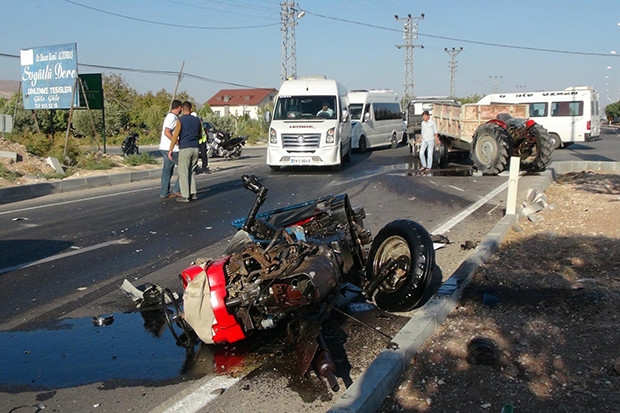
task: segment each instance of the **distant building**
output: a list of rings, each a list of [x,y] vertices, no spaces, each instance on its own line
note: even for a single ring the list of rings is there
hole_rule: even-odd
[[[272,102],[277,94],[277,89],[257,88],[255,89],[222,89],[207,101],[207,103],[216,115],[223,116],[229,115],[240,116],[246,114],[253,119],[258,119],[258,108]]]
[[[19,89],[19,81],[5,80],[0,80],[0,97],[9,98],[13,96]]]

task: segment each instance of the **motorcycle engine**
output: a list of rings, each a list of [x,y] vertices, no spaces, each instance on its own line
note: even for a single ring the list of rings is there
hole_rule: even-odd
[[[257,244],[248,244],[244,251],[232,254],[226,268],[228,278],[226,308],[241,321],[245,331],[275,327],[277,322],[293,312],[311,304],[323,301],[334,289],[338,283],[338,266],[332,250],[324,244],[314,244],[303,241],[291,241],[263,247]]]

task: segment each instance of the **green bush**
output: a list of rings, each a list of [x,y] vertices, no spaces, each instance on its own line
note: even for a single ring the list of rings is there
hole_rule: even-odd
[[[125,164],[132,166],[135,166],[149,164],[156,164],[157,160],[152,156],[148,153],[144,153],[140,154],[136,154],[127,156],[124,160]]]
[[[22,174],[15,172],[9,171],[3,163],[0,163],[0,178],[5,179],[11,182],[13,182],[18,178],[22,176]]]
[[[80,156],[77,162],[77,167],[82,169],[91,170],[105,170],[110,169],[116,166],[115,162],[110,158],[100,153],[89,152]]]
[[[71,137],[67,140],[64,134],[57,134],[55,139],[53,145],[45,156],[45,157],[50,156],[55,157],[68,166],[77,164],[79,160],[83,155],[83,152],[80,148],[78,139]]]
[[[24,145],[27,151],[33,155],[43,157],[47,157],[49,152],[52,147],[54,143],[53,137],[40,133],[25,132],[20,135],[13,136],[15,141]]]

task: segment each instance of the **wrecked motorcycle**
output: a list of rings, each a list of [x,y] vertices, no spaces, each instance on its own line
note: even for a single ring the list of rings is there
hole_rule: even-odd
[[[196,337],[206,343],[232,343],[247,338],[253,331],[270,329],[281,323],[286,325],[289,338],[296,337],[299,368],[304,375],[313,363],[317,372],[327,378],[333,390],[338,388],[334,375],[334,369],[321,332],[321,325],[343,289],[353,284],[367,300],[384,310],[397,312],[411,310],[425,299],[435,260],[435,253],[430,235],[419,223],[409,220],[396,220],[383,227],[374,239],[368,229],[364,228],[365,211],[363,207],[352,208],[347,194],[333,195],[270,211],[259,213],[268,191],[255,176],[243,175],[243,187],[255,194],[256,198],[246,218],[239,219],[232,224],[238,228],[223,256],[198,262],[182,271],[179,277],[184,289],[182,310],[170,289],[164,289],[161,301],[167,324],[178,344],[191,349]]]
[[[241,155],[242,150],[246,143],[247,139],[245,136],[240,136],[232,138],[230,132],[221,131],[217,131],[214,135],[212,140],[209,141],[207,145],[207,153],[209,158],[216,157],[222,157],[231,160],[238,159]]]

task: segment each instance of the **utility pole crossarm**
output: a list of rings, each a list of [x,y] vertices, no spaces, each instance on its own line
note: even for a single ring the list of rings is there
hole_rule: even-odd
[[[455,99],[455,75],[457,66],[456,57],[463,49],[461,46],[459,49],[452,47],[451,49],[445,48],[443,49],[451,56],[451,60],[449,65],[451,77],[450,78],[450,97]]]
[[[296,54],[296,36],[295,31],[298,19],[304,16],[305,12],[299,10],[299,5],[291,1],[285,1],[280,4],[281,9],[280,14],[282,26],[281,28],[282,32],[281,70],[281,82],[290,79],[297,79]]]
[[[398,45],[394,45],[399,49],[405,49],[405,56],[404,85],[403,98],[411,98],[415,96],[414,92],[413,49],[416,47],[424,48],[422,45],[415,45],[414,43],[418,36],[418,20],[424,19],[424,14],[422,14],[418,17],[413,17],[409,13],[406,18],[399,18],[397,14],[394,16],[397,21],[404,20],[403,35],[404,44]]]

